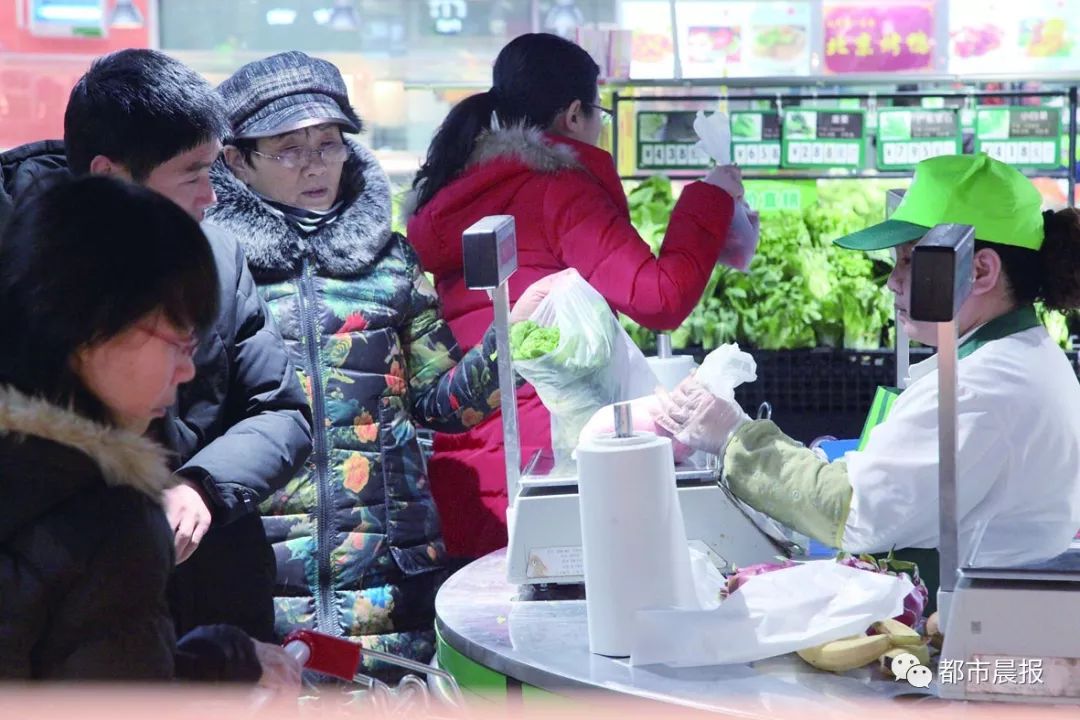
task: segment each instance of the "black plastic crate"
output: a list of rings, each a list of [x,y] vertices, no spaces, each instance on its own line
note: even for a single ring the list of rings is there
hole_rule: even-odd
[[[758,381],[737,388],[737,398],[746,408],[754,408],[767,400],[775,411],[833,413],[867,412],[878,386],[895,386],[896,372],[895,353],[890,350],[859,351],[825,348],[801,350],[750,351],[757,363]],[[930,350],[912,350],[912,363],[928,356]]]

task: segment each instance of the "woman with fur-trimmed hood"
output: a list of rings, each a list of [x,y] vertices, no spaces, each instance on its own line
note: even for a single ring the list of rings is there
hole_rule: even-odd
[[[341,135],[359,132],[362,123],[348,103],[344,83],[335,65],[290,51],[245,65],[219,87],[228,107],[234,135],[213,175],[218,201],[208,214],[208,222],[231,230],[245,249],[250,269],[284,336],[312,404],[314,453],[302,472],[263,506],[264,525],[277,557],[276,610],[279,636],[301,627],[356,639],[366,647],[426,661],[434,651],[434,596],[445,575],[445,550],[415,426],[420,424],[447,432],[464,432],[499,407],[494,332],[488,332],[464,357],[442,317],[437,297],[406,239],[391,231],[390,185],[370,151]],[[390,676],[388,668],[367,668]]]
[[[688,184],[675,207],[659,257],[655,257],[630,223],[627,201],[611,155],[596,146],[609,110],[598,105],[598,67],[587,52],[571,42],[549,34],[530,34],[515,39],[501,51],[494,65],[492,89],[462,101],[451,111],[430,146],[426,160],[414,182],[414,212],[407,231],[425,269],[432,273],[451,328],[463,348],[478,344],[494,313],[486,294],[465,288],[460,235],[473,223],[486,215],[509,214],[516,218],[519,269],[510,282],[510,300],[516,300],[531,282],[567,268],[574,268],[618,310],[650,329],[665,330],[679,326],[698,302],[724,247],[735,204],[743,195],[739,172],[732,167],[714,169],[703,181]],[[506,545],[506,490],[501,417],[493,418],[464,436],[436,436],[435,454],[429,466],[451,556],[476,557]],[[530,386],[518,393],[523,459],[550,445],[550,418]]]
[[[59,182],[19,201],[0,246],[0,489],[0,680],[48,680],[164,681],[174,679],[245,680],[296,693],[301,667],[278,646],[253,641],[238,628],[222,625],[196,628],[177,643],[165,591],[175,563],[173,532],[162,508],[162,492],[177,484],[161,442],[176,425],[161,421],[175,405],[178,387],[195,376],[194,351],[218,315],[218,276],[211,248],[196,222],[173,202],[150,190],[109,178],[93,177]]]

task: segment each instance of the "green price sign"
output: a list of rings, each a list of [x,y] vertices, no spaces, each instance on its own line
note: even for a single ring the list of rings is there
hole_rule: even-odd
[[[774,112],[733,112],[730,117],[732,145],[731,155],[735,163],[744,167],[779,168],[781,163],[781,130],[779,113]]]
[[[865,124],[865,112],[860,110],[817,110],[793,109],[785,112],[783,125],[782,160],[783,167],[800,168],[837,168],[860,169],[865,165],[866,155]]]
[[[681,170],[706,169],[712,165],[710,158],[696,147],[698,137],[692,126],[697,113],[690,111],[641,111],[636,115],[637,147],[637,167],[642,170]]]
[[[958,154],[962,153],[962,140],[958,113],[952,109],[885,108],[878,111],[877,137],[878,159],[878,169],[906,169],[914,167],[920,161],[934,156]]]
[[[980,107],[977,112],[975,142],[975,152],[984,152],[994,158],[1011,165],[1035,168],[1057,168],[1060,162],[1062,141],[1060,109],[1049,107]]]

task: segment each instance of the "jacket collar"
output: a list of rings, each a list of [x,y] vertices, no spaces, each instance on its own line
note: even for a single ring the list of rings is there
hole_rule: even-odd
[[[38,184],[71,177],[67,167],[67,159],[62,141],[48,140],[28,144],[0,153],[0,229],[5,225],[11,214],[16,200],[20,195],[33,191]]]
[[[167,452],[157,444],[131,432],[98,424],[70,410],[59,407],[39,398],[30,397],[7,385],[0,385],[0,435],[14,434],[37,437],[72,448],[89,457],[99,468],[108,486],[129,486],[158,502],[163,491],[176,483],[166,464]]]
[[[1028,305],[1013,310],[997,317],[970,331],[958,340],[957,359],[966,358],[987,343],[1026,331],[1042,325],[1033,306]],[[936,370],[938,366],[938,358],[937,353],[909,368],[909,380],[912,382]]]
[[[1017,333],[1036,327],[1041,324],[1034,306],[1027,305],[1013,310],[997,317],[980,326],[968,334],[959,347],[958,354],[960,358],[964,358],[987,343]]]
[[[626,208],[626,199],[611,155],[603,149],[569,138],[522,125],[481,132],[462,175],[494,163],[506,163],[521,166],[527,171],[545,174],[554,174],[569,170],[585,171],[598,180],[619,207]],[[403,200],[401,216],[406,223],[415,212],[415,191],[410,191]]]
[[[208,212],[206,221],[230,231],[242,245],[250,267],[255,275],[294,273],[302,258],[309,257],[320,273],[339,277],[355,275],[371,264],[392,237],[390,187],[388,179],[371,152],[357,143],[346,139],[350,152],[342,176],[341,192],[346,204],[338,219],[305,237],[292,228],[287,220],[268,206],[220,161],[212,169],[212,178],[219,200]]]
[[[558,136],[547,134],[538,129],[519,125],[496,130],[486,131],[479,136],[465,169],[499,160],[508,160],[522,164],[532,171],[544,173],[554,173],[582,167],[579,150],[586,145],[568,139],[564,142],[558,142]]]

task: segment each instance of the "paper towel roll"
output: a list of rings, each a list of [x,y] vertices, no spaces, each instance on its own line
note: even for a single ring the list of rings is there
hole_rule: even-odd
[[[696,365],[692,357],[684,355],[683,356],[661,357],[651,357],[647,358],[648,363],[662,386],[670,392],[695,369]]]
[[[634,616],[638,610],[649,608],[696,608],[684,523],[677,496],[671,442],[650,433],[639,433],[627,438],[601,436],[582,443],[577,449],[578,481],[590,652],[616,657],[629,657],[633,641]]]

